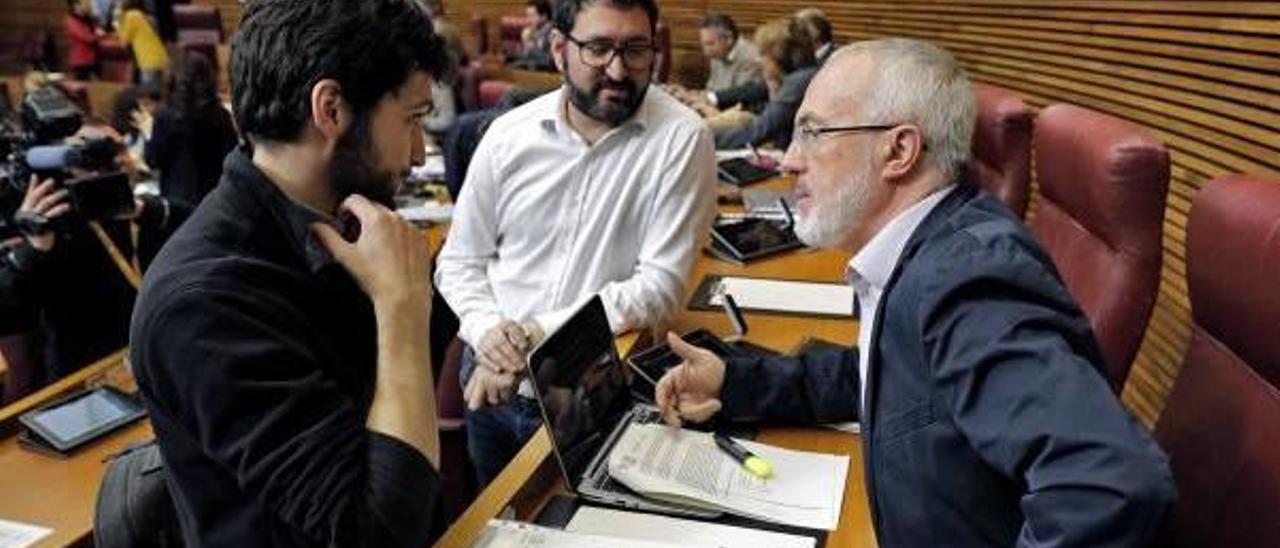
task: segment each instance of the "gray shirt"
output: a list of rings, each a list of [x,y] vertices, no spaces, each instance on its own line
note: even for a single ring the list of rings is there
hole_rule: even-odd
[[[754,80],[760,76],[760,66],[758,50],[752,43],[744,38],[739,38],[725,59],[712,59],[710,65],[710,75],[705,86],[706,90],[714,92],[738,86]]]

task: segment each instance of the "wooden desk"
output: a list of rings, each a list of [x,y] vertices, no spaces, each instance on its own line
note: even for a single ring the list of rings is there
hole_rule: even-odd
[[[92,537],[93,514],[98,486],[107,464],[102,461],[132,443],[150,438],[152,433],[149,423],[144,419],[89,445],[64,460],[19,448],[16,435],[17,416],[71,391],[105,382],[129,388],[131,381],[123,365],[124,351],[119,351],[39,391],[0,410],[0,425],[7,434],[0,443],[0,518],[34,524],[54,530],[35,546],[62,546],[88,544]]]
[[[514,510],[518,519],[532,519],[552,494],[567,492],[551,454],[550,438],[544,426],[536,434],[434,546],[445,548],[465,547],[473,544],[489,520],[498,516],[509,504]],[[757,439],[762,442],[794,449],[848,455],[851,459],[839,526],[828,535],[827,546],[843,548],[875,547],[865,486],[859,438],[855,435],[821,428],[764,428]],[[687,285],[684,303],[707,273],[836,282],[841,282],[849,254],[832,251],[802,250],[739,266],[715,260],[703,254],[696,263]],[[806,318],[746,312],[749,342],[787,352],[809,336],[849,345],[856,343],[858,322],[847,320]],[[729,321],[722,312],[692,311],[684,309],[674,319],[671,328],[678,332],[703,327],[722,335],[730,333]],[[619,353],[625,355],[635,341],[631,336],[619,340]],[[784,186],[784,182],[774,182],[764,186]]]

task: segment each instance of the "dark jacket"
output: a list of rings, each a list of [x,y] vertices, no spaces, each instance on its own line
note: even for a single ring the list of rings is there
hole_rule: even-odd
[[[1176,496],[1167,459],[1148,434],[1119,403],[1105,379],[1102,359],[1086,320],[1063,285],[1048,255],[993,197],[962,185],[941,202],[911,236],[884,292],[871,336],[866,417],[861,417],[864,464],[877,539],[881,547],[984,546],[1146,546]],[[729,364],[722,398],[729,417],[784,421],[839,421],[859,418],[859,379],[857,350]]]
[[[794,119],[810,83],[817,70],[816,66],[792,71],[785,76],[776,97],[770,99],[764,110],[749,126],[722,133],[716,136],[716,148],[721,149],[739,148],[771,141],[780,148],[785,149],[791,141]]]
[[[146,277],[131,327],[132,366],[165,460],[187,546],[425,546],[437,526],[439,475],[422,454],[400,440],[368,430],[365,426],[375,387],[377,359],[376,326],[371,302],[344,269],[327,254],[307,228],[318,216],[292,202],[257,169],[242,149],[229,154],[223,180],[163,248]]]

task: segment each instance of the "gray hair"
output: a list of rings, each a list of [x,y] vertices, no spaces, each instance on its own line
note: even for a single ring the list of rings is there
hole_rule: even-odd
[[[891,38],[855,43],[842,48],[841,56],[862,53],[872,56],[871,90],[867,99],[867,123],[914,123],[920,126],[929,154],[924,155],[927,162],[931,159],[948,181],[963,171],[971,155],[971,143],[976,117],[976,100],[971,81],[954,56],[943,48],[921,40],[901,38]]]

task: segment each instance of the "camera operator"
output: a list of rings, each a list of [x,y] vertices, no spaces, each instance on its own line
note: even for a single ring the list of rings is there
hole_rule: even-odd
[[[43,257],[53,249],[56,243],[56,234],[49,231],[42,234],[16,237],[6,241],[0,249],[0,335],[32,329],[36,321],[35,307],[32,301],[31,279]],[[55,190],[53,180],[46,180],[36,185],[34,177],[15,216],[53,220],[60,218],[70,210],[66,190]]]

